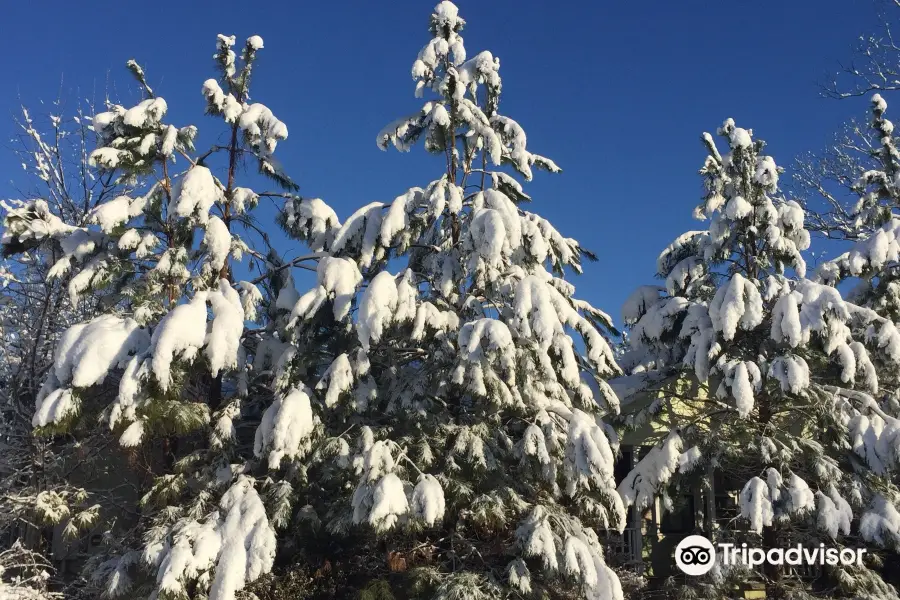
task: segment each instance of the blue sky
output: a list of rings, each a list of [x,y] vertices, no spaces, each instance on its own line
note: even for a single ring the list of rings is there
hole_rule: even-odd
[[[536,200],[531,207],[601,257],[575,282],[581,295],[618,318],[622,302],[636,285],[653,282],[656,256],[676,235],[699,226],[690,216],[702,190],[697,172],[705,156],[698,137],[730,116],[769,143],[768,151],[786,168],[800,152],[819,148],[845,118],[866,115],[866,100],[836,101],[819,98],[817,82],[848,56],[858,34],[876,30],[875,4],[867,0],[757,0],[605,2],[459,1],[461,14],[469,23],[463,33],[470,56],[486,48],[500,57],[504,88],[501,110],[525,126],[530,149],[553,158],[565,171],[558,176],[540,172],[526,189]],[[325,198],[343,219],[363,203],[391,200],[411,186],[423,186],[441,174],[441,160],[419,148],[408,154],[378,151],[374,136],[385,123],[418,108],[409,71],[418,50],[428,40],[427,23],[434,0],[375,2],[158,2],[147,4],[50,0],[40,4],[8,3],[3,9],[5,51],[0,57],[5,86],[0,93],[0,131],[11,133],[20,100],[35,108],[58,97],[103,99],[105,92],[122,103],[138,101],[138,93],[122,65],[133,56],[146,68],[151,84],[169,102],[171,123],[200,127],[200,148],[216,140],[221,124],[203,115],[202,82],[213,75],[212,56],[216,34],[261,35],[266,41],[255,75],[253,99],[269,106],[289,127],[290,138],[278,146],[278,155],[305,195]],[[10,180],[21,180],[21,167],[9,150],[0,151],[0,198],[15,195]],[[285,248],[294,256],[301,248]]]

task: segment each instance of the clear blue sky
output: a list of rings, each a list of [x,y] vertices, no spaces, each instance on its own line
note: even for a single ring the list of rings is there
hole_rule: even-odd
[[[701,192],[698,170],[705,156],[698,137],[730,116],[765,140],[778,163],[788,168],[797,153],[820,147],[846,117],[865,115],[866,100],[836,101],[819,98],[817,81],[848,56],[858,34],[875,30],[875,4],[866,0],[647,0],[636,2],[459,1],[469,55],[487,48],[500,57],[504,88],[502,111],[525,126],[531,149],[554,159],[565,170],[560,176],[539,172],[527,188],[536,201],[531,207],[601,256],[576,283],[581,295],[618,318],[621,304],[636,285],[653,282],[656,255],[675,235],[698,226],[690,217]],[[418,108],[409,71],[418,50],[428,39],[427,20],[435,0],[377,2],[154,2],[76,2],[53,0],[42,3],[8,2],[3,8],[3,52],[0,57],[4,83],[0,96],[1,131],[10,132],[20,99],[31,106],[55,99],[61,86],[65,96],[103,98],[106,89],[123,104],[139,99],[123,63],[132,56],[144,65],[154,89],[169,102],[171,123],[200,127],[202,148],[213,140],[220,124],[203,115],[202,82],[213,74],[211,58],[217,33],[264,36],[265,46],[256,73],[254,100],[267,104],[289,127],[290,136],[276,152],[305,195],[323,197],[345,219],[355,208],[372,201],[389,201],[413,185],[423,186],[441,174],[441,160],[418,149],[409,154],[379,151],[373,141],[384,123]],[[14,195],[9,179],[21,178],[21,167],[8,150],[0,153],[0,198]]]

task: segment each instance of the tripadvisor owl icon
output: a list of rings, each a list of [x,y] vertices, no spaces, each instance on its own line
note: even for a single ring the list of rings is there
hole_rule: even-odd
[[[713,544],[705,537],[698,535],[691,535],[684,538],[677,546],[675,552],[675,561],[680,570],[688,575],[697,576],[705,574],[711,570],[714,565],[716,556]]]

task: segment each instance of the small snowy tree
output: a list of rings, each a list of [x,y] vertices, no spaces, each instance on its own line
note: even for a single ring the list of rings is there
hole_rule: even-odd
[[[59,587],[59,579],[49,577],[53,571],[47,533],[58,526],[67,541],[74,541],[97,522],[100,507],[116,505],[121,487],[90,489],[90,477],[70,482],[73,465],[80,464],[82,472],[102,472],[105,455],[99,450],[106,445],[107,436],[86,431],[79,439],[50,439],[31,435],[35,401],[47,371],[53,364],[53,349],[68,326],[89,314],[103,298],[99,295],[73,308],[66,292],[67,276],[47,280],[47,274],[62,252],[52,245],[41,247],[39,241],[3,238],[4,261],[0,268],[3,284],[0,294],[0,493],[0,536],[14,544],[0,556],[0,578],[8,585],[22,585],[42,592],[49,586]],[[82,220],[91,208],[117,193],[117,184],[109,177],[100,177],[88,164],[88,147],[94,134],[81,106],[70,112],[62,98],[49,104],[50,114],[34,114],[25,107],[16,122],[15,155],[21,162],[24,172],[14,178],[14,185],[25,195],[44,198],[49,213],[75,221]],[[22,208],[22,202],[1,202],[4,215]],[[15,590],[4,588],[2,592],[13,597]],[[128,526],[119,522],[120,531]]]
[[[290,191],[296,187],[272,157],[278,142],[287,137],[287,127],[263,104],[250,102],[250,75],[264,40],[252,35],[237,57],[234,36],[219,35],[215,57],[220,76],[201,85],[207,112],[224,120],[228,142],[198,156],[194,153],[195,126],[179,127],[166,123],[167,102],[154,94],[141,67],[132,60],[127,65],[143,89],[144,100],[129,108],[111,103],[91,120],[98,147],[89,154],[89,162],[118,192],[97,200],[85,215],[61,214],[44,198],[8,207],[3,241],[9,253],[37,249],[56,257],[47,277],[67,279],[67,298],[73,307],[101,298],[88,318],[69,327],[56,345],[50,370],[37,397],[32,423],[42,435],[69,432],[82,435],[99,420],[129,453],[151,440],[161,445],[166,457],[149,464],[150,475],[160,475],[143,498],[142,538],[107,536],[110,552],[91,561],[83,588],[90,597],[148,593],[163,600],[203,594],[214,600],[230,600],[248,582],[271,569],[275,553],[274,531],[255,480],[233,464],[230,444],[239,438],[232,421],[243,409],[252,414],[251,380],[245,359],[256,335],[245,323],[254,320],[262,294],[255,283],[267,283],[266,278],[235,282],[233,262],[247,255],[265,273],[268,253],[253,250],[238,234],[242,231],[268,241],[249,213],[261,194],[284,196],[283,192],[257,192],[237,184],[238,167],[250,160],[258,165],[259,172]],[[69,511],[67,498],[50,498],[59,511]],[[139,577],[142,565],[153,573],[150,582]]]
[[[529,181],[535,168],[559,172],[554,162],[529,151],[522,126],[498,112],[501,89],[499,60],[486,51],[469,58],[460,35],[465,23],[451,1],[437,4],[430,21],[431,38],[411,67],[418,97],[428,95],[420,110],[387,126],[377,137],[378,147],[408,150],[419,140],[443,161],[444,173],[434,181],[405,191],[389,204],[374,202],[358,209],[343,224],[321,200],[296,198],[284,207],[284,227],[319,253],[316,284],[302,295],[289,284],[280,292],[277,303],[280,326],[254,360],[276,366],[277,396],[257,429],[256,454],[270,470],[285,522],[294,510],[303,524],[294,541],[302,558],[313,563],[358,568],[363,581],[384,578],[365,593],[392,588],[398,597],[483,600],[516,597],[621,599],[621,584],[606,563],[596,529],[622,528],[625,515],[612,478],[617,439],[599,418],[617,410],[617,399],[603,379],[618,372],[605,335],[609,317],[576,297],[566,274],[580,271],[585,251],[542,218],[522,208],[531,199],[505,166]]]
[[[701,171],[707,190],[695,216],[712,219],[708,230],[687,232],[661,253],[656,267],[665,287],[641,287],[628,300],[622,314],[630,329],[626,368],[644,381],[638,388],[656,399],[625,419],[633,425],[653,419],[659,433],[656,446],[640,461],[618,488],[626,504],[640,507],[682,485],[701,485],[709,492],[714,469],[739,493],[740,528],[716,528],[708,511],[706,527],[717,538],[781,549],[798,544],[858,547],[865,540],[882,542],[871,532],[892,522],[882,494],[893,487],[885,473],[898,465],[885,436],[896,412],[888,400],[877,400],[883,373],[889,380],[900,364],[900,337],[891,321],[843,299],[837,289],[805,278],[806,265],[800,253],[810,245],[801,206],[778,196],[779,167],[763,152],[764,144],[729,119],[717,132],[727,141],[727,154],[721,154],[710,134],[702,136],[709,154]],[[869,568],[827,566],[828,578],[839,597],[896,598],[896,591]],[[773,593],[809,597],[814,588],[782,569],[766,567],[758,576],[764,577]],[[719,572],[709,579],[692,579],[693,593],[709,597],[730,597],[728,574]],[[699,391],[684,393],[684,381],[694,381]],[[873,561],[877,545],[870,545]]]
[[[855,194],[856,201],[850,213],[858,240],[848,251],[820,265],[817,271],[818,279],[834,285],[845,280],[856,280],[857,284],[852,293],[853,302],[872,309],[896,322],[900,317],[900,281],[896,272],[900,248],[897,237],[900,232],[900,156],[893,133],[894,125],[886,118],[887,104],[879,94],[873,94],[872,101],[871,137],[878,140],[879,145],[871,154],[872,161],[868,169],[859,173],[851,188]]]
[[[822,150],[806,154],[797,160],[792,171],[798,198],[803,201],[807,212],[807,227],[810,231],[823,233],[828,238],[857,240],[873,233],[871,219],[860,218],[859,207],[854,204],[859,198],[857,185],[866,172],[882,170],[883,137],[892,135],[868,124],[864,120],[850,119]],[[848,99],[875,93],[888,97],[900,87],[900,48],[893,38],[900,2],[887,0],[879,12],[880,32],[859,36],[852,58],[841,65],[841,70],[821,85],[823,96],[835,99]],[[875,208],[870,204],[865,211]]]

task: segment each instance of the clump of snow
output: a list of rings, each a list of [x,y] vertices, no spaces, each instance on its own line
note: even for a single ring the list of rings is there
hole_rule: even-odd
[[[259,304],[263,301],[263,297],[258,287],[252,283],[247,281],[239,281],[238,286],[240,289],[240,299],[245,318],[250,321],[255,321],[257,318],[257,312]]]
[[[349,259],[326,256],[320,259],[317,268],[317,275],[318,285],[299,297],[291,308],[291,321],[310,319],[315,315],[323,303],[328,299],[332,300],[334,318],[341,321],[349,314],[353,298],[359,285],[362,281],[362,276],[355,262]]]
[[[315,252],[323,251],[331,242],[337,231],[341,228],[341,224],[335,212],[325,202],[318,198],[308,199],[294,198],[284,204],[284,222],[287,228],[309,243],[310,249]]]
[[[207,333],[207,300],[208,292],[197,292],[189,302],[177,306],[166,315],[153,332],[150,351],[152,371],[162,390],[166,391],[171,383],[171,366],[174,359],[178,357],[191,362],[203,346]]]
[[[392,323],[410,320],[415,317],[415,297],[416,291],[409,281],[413,274],[408,270],[398,283],[395,277],[386,271],[382,271],[371,280],[360,301],[358,319],[357,330],[360,341],[364,349],[368,349],[371,342],[378,342],[387,326]]]
[[[723,367],[725,375],[716,393],[717,397],[724,398],[728,396],[730,388],[730,395],[734,398],[736,408],[740,416],[745,417],[749,415],[755,405],[755,394],[762,389],[762,376],[758,365],[750,361],[732,361]]]
[[[660,445],[655,446],[644,456],[619,485],[617,490],[623,502],[626,507],[634,505],[639,509],[644,509],[669,481],[676,471],[681,457],[682,443],[681,437],[673,430]]]
[[[132,127],[146,129],[158,126],[165,115],[167,111],[167,103],[163,98],[157,97],[144,100],[137,105],[129,109],[124,113],[123,120],[124,124]]]
[[[210,370],[213,377],[217,376],[222,369],[234,368],[238,361],[238,356],[241,346],[241,339],[244,329],[244,313],[242,303],[238,292],[230,286],[226,279],[220,279],[218,291],[208,293],[208,300],[212,308],[213,316],[205,342],[205,353],[210,363]]]
[[[76,413],[78,409],[78,403],[76,397],[72,394],[72,390],[65,388],[58,388],[45,395],[39,395],[37,403],[36,410],[32,418],[32,425],[36,427],[41,427],[62,422],[66,418]]]
[[[103,203],[94,208],[90,213],[88,217],[89,222],[99,224],[102,230],[106,233],[110,233],[118,226],[128,221],[129,217],[129,210],[132,200],[127,196],[122,195]]]
[[[288,135],[288,130],[286,125],[275,117],[271,110],[263,104],[256,103],[245,107],[238,121],[239,127],[243,130],[248,141],[251,145],[264,155],[271,155],[275,151],[278,141],[286,139]]]
[[[660,300],[660,289],[655,286],[639,286],[626,300],[621,310],[623,322],[627,324],[633,324],[639,321],[643,315],[647,313],[649,308],[655,304]]]
[[[243,187],[235,187],[231,193],[229,204],[235,213],[242,214],[257,204],[259,196],[252,189]]]
[[[325,372],[316,388],[318,390],[325,389],[325,403],[326,407],[334,406],[338,401],[340,395],[350,390],[354,382],[354,376],[353,369],[348,356],[346,353],[342,353],[334,360]]]
[[[108,147],[101,147],[92,151],[89,158],[89,165],[96,167],[111,170],[117,168],[123,160],[126,160],[131,156],[127,151]]]
[[[210,216],[205,226],[205,232],[203,242],[208,254],[207,259],[211,268],[218,273],[224,266],[231,248],[232,237],[227,225],[218,217],[214,215]]]
[[[443,517],[445,509],[445,500],[442,486],[434,476],[422,473],[413,491],[411,501],[411,512],[422,519],[426,525],[431,526]]]
[[[871,507],[862,514],[859,527],[861,537],[867,541],[874,542],[883,547],[896,548],[900,542],[900,514],[892,501],[879,493],[873,498]]]
[[[129,356],[143,352],[149,344],[149,335],[134,320],[113,315],[102,315],[86,323],[74,325],[67,330],[56,347],[53,372],[58,382],[82,388],[102,383],[110,370],[115,367],[123,367]]]
[[[774,518],[774,512],[767,483],[758,477],[752,477],[745,485],[740,494],[740,516],[749,521],[751,531],[761,533],[764,526],[771,526]]]
[[[232,124],[236,122],[243,112],[244,108],[238,100],[231,94],[225,94],[218,82],[214,79],[209,79],[204,82],[202,89],[202,93],[207,99],[210,109],[213,114],[217,114],[221,113],[224,117],[226,123]]]
[[[284,457],[293,460],[307,454],[311,446],[310,436],[314,429],[316,420],[313,414],[309,396],[306,390],[294,389],[283,395],[277,395],[275,400],[266,410],[256,433],[253,453],[260,458],[267,456],[269,469],[278,469]]]
[[[393,473],[387,473],[375,486],[372,495],[372,505],[368,514],[368,523],[378,531],[387,531],[394,527],[400,517],[409,512],[409,506],[402,481]],[[434,507],[429,507],[433,516],[435,511]],[[429,488],[429,492],[434,492],[433,488]]]
[[[384,204],[379,202],[373,202],[355,211],[340,228],[335,232],[331,249],[334,254],[358,249],[358,260],[360,267],[365,268],[371,266],[377,249],[376,244],[381,232],[382,225]]]
[[[165,130],[160,148],[160,153],[166,157],[170,157],[174,152],[178,138],[178,129],[172,125],[168,125]]]
[[[209,515],[204,523],[188,519],[179,520],[171,530],[171,543],[165,541],[159,544],[160,555],[149,563],[157,565],[157,582],[161,590],[173,596],[187,596],[187,582],[197,581],[201,589],[208,589],[209,600],[235,600],[237,593],[247,585],[272,569],[276,552],[276,534],[266,515],[265,507],[250,478],[242,474],[222,497],[216,510]]]
[[[185,174],[176,187],[176,190],[169,208],[170,213],[184,218],[195,217],[201,224],[205,224],[209,219],[209,211],[214,204],[222,199],[222,192],[208,168],[199,165],[193,167]]]
[[[538,505],[531,510],[526,518],[517,529],[516,536],[525,555],[540,560],[546,570],[554,571],[559,568],[558,557],[559,553],[556,543],[556,537],[550,525],[550,518],[545,507]]]
[[[263,42],[263,38],[258,35],[253,35],[247,39],[247,44],[252,50],[257,51],[264,48]]]
[[[779,383],[782,391],[794,394],[799,394],[810,386],[810,371],[806,362],[802,357],[796,356],[779,356],[774,359],[770,365],[769,370],[769,377],[776,379]]]
[[[135,420],[129,425],[121,435],[119,439],[120,446],[128,448],[131,447],[135,447],[139,445],[143,439],[144,433],[144,425],[142,420]]]
[[[728,284],[719,288],[709,307],[709,315],[715,329],[721,332],[726,341],[733,339],[739,325],[743,330],[750,330],[761,324],[764,316],[761,296],[753,282],[746,279],[739,273],[735,273]]]
[[[821,491],[816,492],[815,496],[818,506],[817,527],[825,532],[835,540],[839,534],[849,535],[853,518],[852,508],[833,485],[829,485],[826,494]]]

